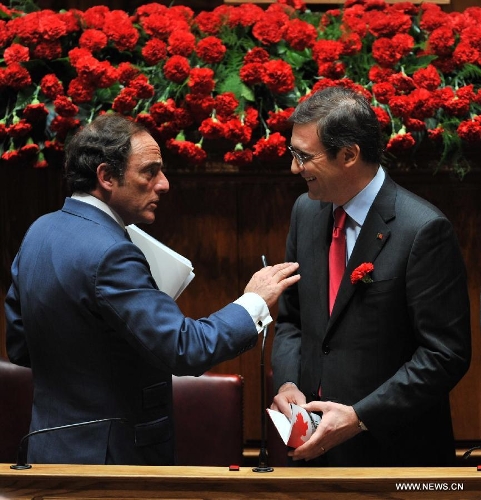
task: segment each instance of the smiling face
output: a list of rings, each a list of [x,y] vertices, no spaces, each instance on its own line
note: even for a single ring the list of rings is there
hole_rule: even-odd
[[[147,132],[140,132],[131,137],[131,149],[124,175],[121,179],[109,178],[109,192],[108,203],[110,207],[118,213],[126,225],[137,223],[153,223],[155,219],[155,213],[160,194],[169,191],[169,183],[161,169],[163,165],[159,145]]]
[[[317,134],[317,122],[303,123],[304,124],[294,123],[293,128],[291,142],[292,147],[297,154],[293,156],[291,167],[292,173],[301,175],[307,182],[308,194],[311,199],[342,204],[346,201],[346,183],[348,182],[345,161],[344,148],[337,154],[335,158],[329,158],[324,147],[320,141]],[[296,158],[299,156],[314,155],[316,156],[302,163]]]

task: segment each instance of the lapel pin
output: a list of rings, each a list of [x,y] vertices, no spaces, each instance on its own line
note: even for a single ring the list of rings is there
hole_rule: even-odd
[[[381,233],[377,233],[377,239],[382,240],[383,238],[383,234]]]

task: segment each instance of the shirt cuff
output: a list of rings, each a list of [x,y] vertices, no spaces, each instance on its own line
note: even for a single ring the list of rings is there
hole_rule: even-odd
[[[257,293],[249,292],[243,295],[233,302],[243,307],[244,307],[251,317],[256,327],[258,334],[273,321],[266,303]]]

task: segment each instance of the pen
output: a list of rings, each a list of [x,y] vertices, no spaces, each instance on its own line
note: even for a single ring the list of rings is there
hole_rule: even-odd
[[[262,255],[261,258],[263,266],[263,267],[267,267],[268,263],[267,265],[267,261],[265,255]]]

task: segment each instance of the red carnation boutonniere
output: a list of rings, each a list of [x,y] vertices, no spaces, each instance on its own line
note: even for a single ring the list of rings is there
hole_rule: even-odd
[[[374,265],[371,263],[363,263],[357,267],[351,274],[350,278],[353,285],[359,282],[367,283],[371,283],[374,281],[369,274],[374,270]]]

